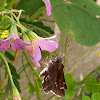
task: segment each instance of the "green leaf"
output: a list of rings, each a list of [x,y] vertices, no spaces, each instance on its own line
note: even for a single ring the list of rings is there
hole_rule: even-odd
[[[18,74],[17,73],[15,67],[10,63],[8,63],[9,67],[11,71],[12,76],[17,79],[20,79],[20,75]]]
[[[14,66],[10,63],[8,61],[8,63],[10,70],[16,72],[16,70]]]
[[[86,81],[84,88],[84,89],[87,94],[99,92],[100,90],[100,83],[99,81],[98,83],[96,78],[87,78]]]
[[[7,100],[12,100],[12,96],[10,95],[8,95],[7,98]]]
[[[40,88],[42,88],[42,84],[41,86],[42,82],[40,79],[37,79],[38,84]]]
[[[0,0],[0,12],[3,10],[4,6],[4,0]]]
[[[43,4],[42,0],[27,0],[29,1],[25,0],[20,0],[20,1],[17,6],[17,9],[21,9],[25,10],[24,14],[32,15],[37,12],[40,8],[44,6],[44,2]],[[39,11],[39,13],[40,13],[40,12]]]
[[[11,63],[8,63],[10,69],[11,70],[11,75],[12,75],[13,81],[18,90],[21,93],[20,84],[19,84],[18,79],[20,79],[20,75],[19,74],[17,74],[15,67]],[[11,90],[11,81],[10,81],[10,78],[8,77],[8,88]],[[7,74],[7,71],[6,71],[6,74]],[[7,70],[7,69],[6,69]],[[6,75],[5,75],[6,76]]]
[[[11,83],[9,75],[8,78],[8,88],[11,92]]]
[[[70,0],[69,1],[74,3],[74,1],[75,1],[75,6],[79,7],[79,9],[82,9],[86,11],[91,14],[95,15],[99,15],[100,17],[100,6],[96,4],[97,3],[92,0],[87,0],[89,1],[85,0],[84,1],[78,0]]]
[[[13,81],[19,92],[21,93],[20,85],[18,81],[18,80],[13,77],[12,76],[13,80]],[[12,85],[11,87],[11,84],[10,77],[8,77],[8,87],[11,92]]]
[[[92,100],[100,100],[100,93],[96,93],[92,94],[92,98],[91,96]]]
[[[5,55],[9,60],[14,61],[15,58],[14,57],[10,52],[6,51],[5,50]]]
[[[6,16],[4,16],[0,23],[0,29],[5,29],[9,28],[11,22],[10,17]]]
[[[13,80],[15,85],[20,93],[21,93],[20,85],[17,79],[13,77]]]
[[[41,51],[42,57],[49,56],[50,56],[50,53],[47,51]]]
[[[82,97],[82,100],[91,100],[90,97],[86,96]]]
[[[20,75],[13,71],[11,71],[12,76],[17,79],[20,79]]]
[[[32,21],[39,17],[39,16],[44,9],[46,7],[44,6],[40,8],[32,15],[31,14],[30,18],[27,20]]]
[[[2,59],[1,58],[0,67],[1,69],[3,65],[4,64],[4,60]]]
[[[7,4],[7,9],[11,10],[9,9],[13,8],[14,4],[16,0],[7,0],[8,6]]]
[[[97,44],[100,40],[100,34],[99,36],[100,30],[100,20],[96,18],[96,15],[100,15],[100,6],[99,6],[94,2],[91,0],[69,0],[72,2],[68,3],[67,0],[66,1],[65,3],[64,0],[51,0],[52,8],[52,14],[59,28],[63,34],[67,35],[71,34],[75,40],[79,43],[83,45],[91,46]]]
[[[51,36],[49,35],[54,34],[54,32],[53,29],[52,31],[50,27],[46,26],[44,26],[42,22],[38,21],[40,22],[33,22],[27,21],[24,19],[19,20],[24,24],[29,26],[33,28],[33,31],[39,35],[39,36],[44,37]]]
[[[67,86],[68,89],[72,89],[76,86],[77,86],[78,83],[75,81],[73,79],[71,74],[66,74],[65,77],[66,82]]]
[[[66,89],[68,90],[65,90],[65,95],[64,99],[73,99],[75,95],[74,91],[70,90]]]
[[[0,92],[0,98],[4,93],[1,89]]]
[[[30,82],[27,83],[29,84],[27,84],[29,88],[29,93],[32,95],[34,93],[35,89],[34,85]]]

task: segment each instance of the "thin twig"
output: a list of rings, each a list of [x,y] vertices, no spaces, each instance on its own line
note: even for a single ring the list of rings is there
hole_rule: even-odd
[[[13,9],[10,11],[15,12],[21,13],[21,12],[25,10],[19,10]],[[7,11],[3,11],[1,12],[0,13],[0,14],[11,13]]]
[[[65,52],[64,59],[64,72],[65,72],[66,60],[66,55],[67,49],[68,43],[67,45],[68,37],[66,37],[65,48],[64,54]]]
[[[97,48],[100,44],[95,45],[92,49],[91,49],[82,56],[75,64],[69,71],[68,73],[71,73],[77,66],[86,56],[90,54],[93,50]]]

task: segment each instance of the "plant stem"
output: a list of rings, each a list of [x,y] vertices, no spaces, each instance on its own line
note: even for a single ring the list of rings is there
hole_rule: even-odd
[[[67,49],[68,43],[67,45],[68,37],[66,37],[65,45],[65,49],[64,54],[65,52],[64,61],[64,72],[65,72],[66,60],[66,55]]]
[[[96,69],[89,73],[79,84],[83,84],[88,77],[93,77],[97,74],[100,73],[100,64]]]
[[[22,59],[23,69],[28,80],[30,83],[30,80],[26,71],[24,65],[23,52],[22,55]]]
[[[22,30],[26,31],[27,30],[19,21],[15,14],[11,11],[7,9],[4,9],[11,14],[15,19],[16,20],[18,25]]]
[[[37,73],[34,68],[28,56],[25,51],[23,52],[31,68],[33,73],[36,77],[42,81],[42,80]]]
[[[9,66],[5,58],[4,54],[0,52],[1,57],[3,58],[7,68],[9,76],[11,81],[11,85],[14,86],[14,83],[12,77],[11,72],[9,68]]]
[[[5,84],[7,79],[8,79],[8,72],[6,76],[6,77],[2,82],[0,86],[0,89],[2,89],[4,85]],[[18,54],[19,50],[16,50],[15,54],[15,58],[13,62],[12,61],[12,65],[14,65],[16,61]],[[4,61],[4,60],[3,59],[3,61]]]
[[[21,66],[21,68],[16,72],[20,74],[23,72],[24,68],[27,68],[28,66],[28,64],[23,65],[25,66]]]
[[[43,97],[41,92],[41,90],[37,81],[37,78],[41,80],[41,79],[35,70],[28,56],[25,51],[23,52],[31,68],[33,73],[33,79],[34,79],[34,82],[36,87],[36,93],[39,100],[43,100]],[[37,78],[36,77],[37,77]]]
[[[9,5],[8,8],[9,9],[11,9],[13,6],[15,2],[15,0],[11,0]]]
[[[95,45],[92,49],[91,49],[82,56],[75,64],[69,71],[68,73],[71,73],[82,60],[88,55],[95,49],[100,45],[100,44]]]

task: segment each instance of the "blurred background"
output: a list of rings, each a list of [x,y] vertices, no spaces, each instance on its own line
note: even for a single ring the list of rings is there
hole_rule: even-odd
[[[53,30],[55,34],[60,33],[60,36],[58,38],[54,39],[59,45],[59,46],[55,52],[55,53],[49,55],[45,55],[44,51],[42,55],[43,57],[40,62],[42,67],[36,69],[39,74],[41,70],[46,67],[48,63],[51,59],[55,58],[55,56],[60,56],[62,59],[64,66],[64,74],[69,73],[71,73],[75,81],[80,81],[93,70],[99,65],[100,65],[100,55],[99,57],[100,50],[100,46],[95,46],[91,47],[83,46],[74,41],[72,37],[71,36],[67,37],[63,34],[61,33],[52,16],[48,16],[46,10],[44,10],[42,14],[44,14],[40,17],[39,21],[40,20],[43,22],[44,26],[48,26]],[[22,91],[21,92],[21,96],[25,98],[22,100],[38,100],[38,99],[35,92],[33,95],[31,95],[29,94],[29,90],[27,85],[28,81],[27,79],[24,71],[19,71],[20,77],[21,77],[19,81],[20,83],[20,87]],[[63,99],[53,95],[53,93],[45,94],[43,90],[44,89],[42,89],[44,100],[63,100]],[[15,68],[16,66],[17,71],[21,68],[22,64],[21,62],[22,58],[22,52],[20,51],[19,50],[18,57],[15,63]],[[32,83],[33,80],[32,76],[32,70],[27,66],[26,70],[29,77]],[[11,49],[13,48],[9,48],[8,52],[9,51],[14,55],[15,53],[16,52]],[[19,0],[16,0],[16,5],[18,4]],[[100,0],[97,0],[97,3],[99,4]],[[31,27],[27,27],[31,29],[33,28]],[[24,57],[24,62],[26,62],[25,59]],[[72,100],[76,100],[78,99],[74,99]],[[4,74],[4,72],[1,73]],[[35,19],[34,22],[36,21]],[[2,79],[4,78],[3,76]]]

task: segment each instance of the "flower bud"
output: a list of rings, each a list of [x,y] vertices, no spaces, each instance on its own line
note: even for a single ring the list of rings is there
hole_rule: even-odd
[[[13,96],[13,100],[21,100],[21,98],[19,92],[16,87],[17,86],[13,86],[12,89]]]

